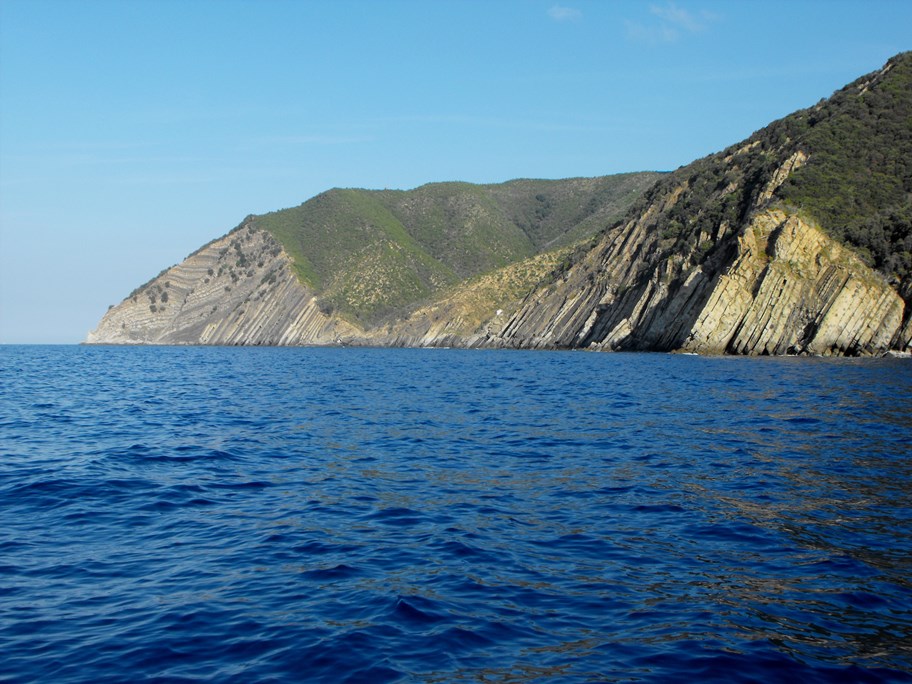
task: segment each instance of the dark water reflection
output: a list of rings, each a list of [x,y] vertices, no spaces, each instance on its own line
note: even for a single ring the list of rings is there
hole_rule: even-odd
[[[16,680],[319,681],[910,681],[912,669],[912,363],[887,360],[738,359],[653,355],[321,349],[160,349],[0,347],[0,654],[0,675]]]

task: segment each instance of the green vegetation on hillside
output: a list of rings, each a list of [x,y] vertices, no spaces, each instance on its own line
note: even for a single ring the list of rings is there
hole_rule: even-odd
[[[614,223],[645,188],[661,176],[656,173],[636,173],[590,179],[546,180],[521,180],[495,185],[476,185],[465,183],[433,183],[410,191],[339,189],[329,190],[299,206],[251,218],[253,226],[269,231],[292,257],[298,278],[319,293],[321,300],[339,314],[370,325],[392,315],[401,314],[463,281],[588,236]]]
[[[722,236],[729,235],[742,224],[782,165],[800,151],[808,160],[793,171],[767,202],[795,211],[820,226],[826,233],[850,246],[891,281],[907,299],[912,295],[912,52],[893,58],[882,71],[859,79],[813,107],[771,123],[745,141],[683,167],[662,179],[630,208],[628,218],[639,216],[650,206],[665,205],[652,219],[663,240],[665,255],[681,254],[704,260],[711,266]]]
[[[815,107],[799,113],[780,123],[779,136],[787,135],[809,154],[809,162],[793,174],[777,193],[783,200],[814,216],[828,233],[856,248],[868,262],[896,281],[912,277],[912,51],[892,59],[881,72],[858,80]]]

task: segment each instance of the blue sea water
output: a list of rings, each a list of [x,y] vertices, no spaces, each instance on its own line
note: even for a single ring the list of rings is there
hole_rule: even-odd
[[[664,355],[445,350],[53,347],[0,347],[0,681],[47,682],[146,681],[177,682],[857,682],[912,681],[912,362],[899,360],[749,359]]]

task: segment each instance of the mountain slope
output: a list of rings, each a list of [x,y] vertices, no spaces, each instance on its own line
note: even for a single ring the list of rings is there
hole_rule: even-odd
[[[368,327],[392,315],[403,314],[418,304],[470,277],[485,273],[594,232],[601,225],[617,220],[636,197],[660,175],[641,172],[600,178],[551,181],[514,181],[498,185],[474,185],[466,183],[434,183],[409,191],[330,190],[297,207],[252,218],[252,225],[272,233],[292,258],[302,283],[314,289],[338,312]]]
[[[858,354],[910,347],[908,252],[912,238],[907,213],[912,185],[912,87],[912,52],[893,58],[882,70],[858,80],[816,106],[777,121],[735,146],[682,168],[657,182],[629,212],[624,222],[604,234],[590,250],[580,253],[528,298],[496,342],[504,346],[674,350],[767,354],[795,353]],[[882,270],[875,272],[863,263],[865,259]]]
[[[661,173],[633,173],[594,179],[524,180],[485,186],[457,183],[430,184],[411,191],[330,190],[294,208],[248,218],[226,236],[211,243],[141,287],[107,313],[87,341],[97,343],[204,344],[322,344],[383,334],[390,324],[479,276],[532,257],[521,279],[509,279],[524,284],[520,292],[515,285],[494,294],[489,306],[479,308],[473,316],[489,315],[499,308],[512,307],[554,263],[534,259],[540,252],[570,242],[616,220]]]
[[[770,124],[746,140],[670,173],[556,181],[520,180],[490,187],[445,182],[407,191],[331,190],[296,208],[248,218],[239,228],[156,278],[108,313],[88,341],[153,343],[442,345],[623,350],[681,350],[705,353],[857,355],[912,350],[912,53],[904,53],[820,103]]]
[[[302,286],[295,275],[293,262],[269,233],[253,228],[248,221],[225,236],[206,245],[183,261],[137,289],[120,304],[111,308],[87,339],[87,343],[124,344],[185,344],[258,345],[330,344],[342,336],[357,333],[357,328],[329,315],[312,290]]]

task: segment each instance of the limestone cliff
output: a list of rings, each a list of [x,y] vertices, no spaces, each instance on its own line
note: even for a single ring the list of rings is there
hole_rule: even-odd
[[[532,293],[490,344],[509,347],[632,350],[680,350],[707,353],[766,354],[879,354],[889,350],[910,351],[912,285],[912,143],[909,126],[912,103],[912,53],[907,52],[813,107],[772,123],[740,144],[695,162],[658,181],[623,222],[605,231],[588,249],[579,252]]]
[[[653,262],[650,258],[658,252],[660,240],[637,222],[617,232],[606,243],[551,286],[533,294],[492,344],[533,348],[590,348],[612,350],[678,350],[702,353],[859,355],[883,353],[891,349],[910,350],[910,326],[903,327],[904,302],[882,276],[863,264],[858,257],[798,217],[779,210],[767,210],[754,215],[745,228],[726,245],[730,257],[720,264],[688,262],[687,256],[677,255]]]
[[[816,354],[845,354],[876,353],[888,350],[901,329],[905,304],[881,276],[865,266],[859,258],[796,216],[779,211],[766,211],[755,216],[739,239],[736,257],[729,269],[712,283],[709,296],[682,347],[694,351],[774,354],[804,352]],[[897,346],[909,346],[909,340],[899,338]]]
[[[321,310],[322,305],[314,293],[302,285],[293,273],[292,261],[268,232],[256,229],[248,223],[224,237],[209,244],[135,291],[120,304],[110,309],[87,339],[87,343],[129,344],[295,345],[300,344],[327,344],[352,334],[356,328]]]

